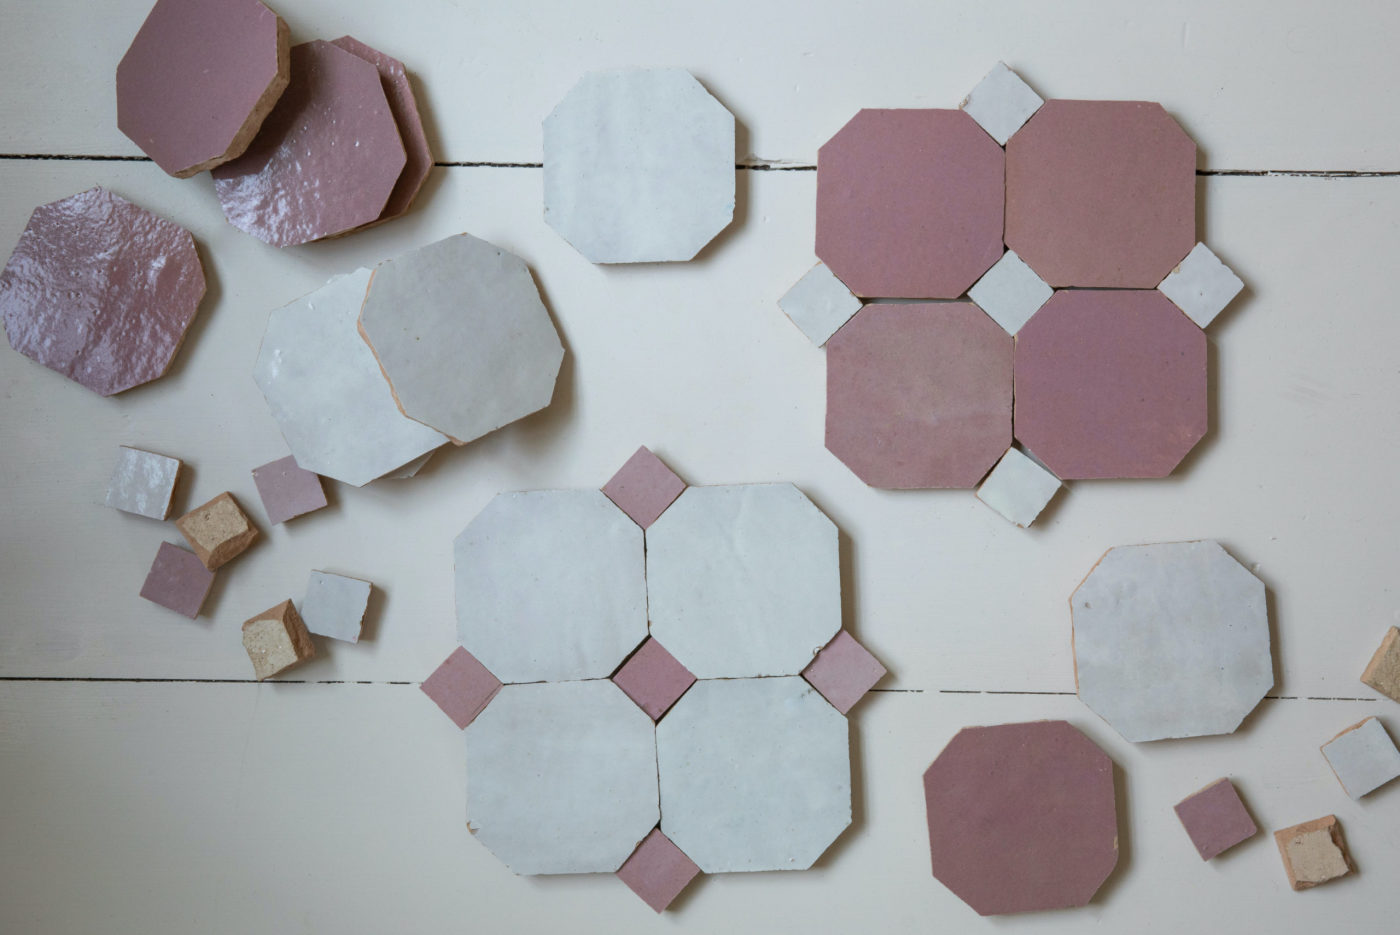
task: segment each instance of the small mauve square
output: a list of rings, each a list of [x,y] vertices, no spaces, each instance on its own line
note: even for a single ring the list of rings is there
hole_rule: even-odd
[[[827,646],[822,649],[802,674],[839,712],[845,714],[887,673],[887,669],[867,650],[843,629]]]
[[[274,524],[279,524],[296,517],[326,507],[327,501],[320,476],[299,466],[291,455],[254,469],[251,473],[270,522]]]
[[[140,592],[141,597],[192,619],[197,617],[211,588],[215,577],[192,552],[167,542],[162,542]]]
[[[477,658],[459,646],[422,684],[421,688],[453,721],[460,728],[465,729],[489,703],[503,685]]]
[[[1226,850],[1256,834],[1258,829],[1245,807],[1236,789],[1228,778],[1222,778],[1199,791],[1175,806],[1176,814],[1203,860],[1209,860]]]
[[[658,642],[649,637],[613,676],[613,682],[655,721],[659,720],[696,680],[694,675]]]
[[[602,489],[613,502],[644,529],[649,527],[685,489],[686,484],[650,450],[643,445],[633,455]]]
[[[658,914],[666,909],[700,871],[698,866],[657,828],[648,835],[617,872],[617,876]]]

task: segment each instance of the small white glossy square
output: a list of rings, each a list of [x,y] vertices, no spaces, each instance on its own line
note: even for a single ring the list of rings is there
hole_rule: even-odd
[[[782,310],[815,345],[821,346],[862,307],[862,303],[824,264],[818,263],[791,287],[778,303]]]
[[[1016,448],[1010,448],[977,490],[977,497],[1010,522],[1023,528],[1030,526],[1061,487],[1061,480]]]
[[[1017,132],[1044,103],[1043,99],[1018,76],[1003,63],[998,63],[979,83],[961,104],[962,109],[1002,146]]]
[[[1243,288],[1243,281],[1231,270],[1203,243],[1198,243],[1185,258],[1163,281],[1157,288],[1201,327],[1206,328]]]
[[[111,477],[106,497],[106,505],[118,510],[159,520],[168,519],[174,489],[181,465],[180,460],[137,449],[123,446],[119,448],[119,457]]]
[[[372,586],[369,582],[351,577],[312,570],[301,612],[303,621],[311,633],[354,643],[359,640]]]
[[[969,298],[1010,334],[1015,335],[1026,322],[1053,295],[1053,289],[1040,278],[1014,251],[1007,251],[969,291]]]

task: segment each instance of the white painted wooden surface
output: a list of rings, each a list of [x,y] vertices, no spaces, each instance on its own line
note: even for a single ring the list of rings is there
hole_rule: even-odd
[[[585,69],[635,63],[689,67],[740,119],[739,155],[802,164],[859,106],[952,106],[1002,57],[1046,96],[1160,99],[1200,143],[1203,170],[1368,170],[1378,177],[1202,176],[1202,235],[1250,286],[1213,328],[1213,432],[1174,479],[1074,485],[1029,532],[1011,527],[967,492],[892,493],[869,490],[821,447],[824,358],[776,307],[776,299],[812,264],[813,172],[740,171],[738,222],[691,265],[595,269],[542,222],[538,168],[445,167],[435,170],[410,217],[340,241],[277,252],[224,223],[207,176],[181,183],[145,162],[0,158],[0,244],[8,251],[35,205],[101,183],[193,229],[209,269],[211,292],[171,377],[105,401],[0,348],[0,932],[484,931],[990,931],[928,874],[919,773],[962,724],[1065,716],[1091,733],[1124,769],[1124,861],[1092,908],[1000,922],[1035,931],[1350,930],[1387,931],[1400,908],[1400,787],[1349,801],[1316,747],[1368,713],[1400,728],[1400,709],[1356,681],[1385,627],[1399,619],[1394,591],[1400,328],[1390,278],[1400,243],[1400,61],[1392,54],[1400,7],[1375,1],[1325,13],[1311,3],[735,3],[282,0],[295,40],[352,34],[404,59],[417,79],[440,161],[536,163],[541,119]],[[514,879],[463,827],[464,768],[457,731],[415,688],[454,644],[451,539],[498,490],[599,485],[643,442],[694,483],[794,481],[842,528],[846,624],[891,667],[886,689],[856,710],[856,823],[813,872],[704,879],[661,920],[613,879]],[[341,273],[465,229],[529,261],[569,349],[554,407],[430,464],[416,480],[332,488],[333,508],[277,528],[221,576],[205,619],[189,624],[136,596],[152,554],[175,529],[101,505],[117,444],[139,445],[193,464],[176,509],[228,490],[257,505],[249,470],[287,452],[250,376],[267,313]],[[1132,747],[1074,699],[1066,597],[1109,545],[1215,536],[1270,585],[1278,674],[1276,689],[1236,736]],[[135,154],[115,127],[111,75],[147,1],[9,3],[0,15],[0,154]],[[1289,892],[1272,843],[1263,836],[1203,866],[1171,813],[1171,804],[1220,775],[1232,775],[1264,828],[1337,813],[1362,873],[1303,895]],[[382,586],[360,645],[330,645],[288,685],[251,685],[237,623],[302,589],[312,567],[366,577]]]

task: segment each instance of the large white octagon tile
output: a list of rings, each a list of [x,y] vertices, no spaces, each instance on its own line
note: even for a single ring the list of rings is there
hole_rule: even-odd
[[[657,759],[661,791],[662,831],[706,873],[808,869],[852,821],[848,722],[801,677],[759,678],[698,681],[657,724]]]
[[[659,820],[655,733],[651,719],[609,680],[506,685],[464,732],[468,766],[468,826],[479,840],[516,874],[615,872]]]
[[[1117,547],[1108,551],[1071,597],[1078,696],[1126,739],[1133,742],[1232,733],[1274,684],[1265,585],[1212,540]]]
[[[652,635],[699,679],[798,675],[841,626],[839,551],[837,527],[791,483],[698,487],[689,487],[647,531],[647,578]]]
[[[461,644],[504,683],[607,678],[647,636],[646,591],[642,529],[598,490],[548,490],[498,494],[455,539],[457,629]]]

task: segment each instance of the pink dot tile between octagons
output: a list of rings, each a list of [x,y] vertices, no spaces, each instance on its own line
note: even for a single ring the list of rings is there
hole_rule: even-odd
[[[1208,860],[1256,834],[1258,829],[1244,805],[1236,789],[1228,778],[1222,778],[1187,798],[1175,806],[1175,811],[1195,847],[1203,860]]]
[[[603,493],[645,530],[676,500],[686,487],[686,483],[644,445],[638,449],[602,489]]]
[[[700,871],[698,866],[673,843],[658,827],[649,834],[617,872],[617,876],[655,911],[659,913],[666,909]]]
[[[886,667],[846,631],[842,630],[816,657],[801,675],[844,715],[887,673]]]
[[[1070,290],[1057,292],[1018,333],[1015,344],[1015,431],[1017,439],[1061,479],[1120,478],[1154,478],[1168,475],[1207,431],[1207,340],[1200,328],[1156,290]]]
[[[1012,337],[970,302],[917,304],[880,304],[866,306],[833,336],[827,344],[826,447],[870,486],[885,488],[973,488],[1012,444]]]
[[[421,685],[421,690],[443,710],[459,728],[465,729],[490,702],[502,687],[502,683],[478,660],[464,648],[458,647]]]
[[[819,150],[816,217],[816,254],[854,294],[865,297],[958,298],[1001,257],[1004,201],[1003,150],[965,113],[959,110],[918,109],[862,110]]]
[[[696,680],[695,676],[655,639],[647,638],[641,646],[620,668],[611,680],[655,721],[659,720]]]
[[[1055,287],[1155,288],[1195,245],[1195,144],[1157,103],[1053,100],[1046,103],[1007,143],[1005,241],[1044,281]]]

